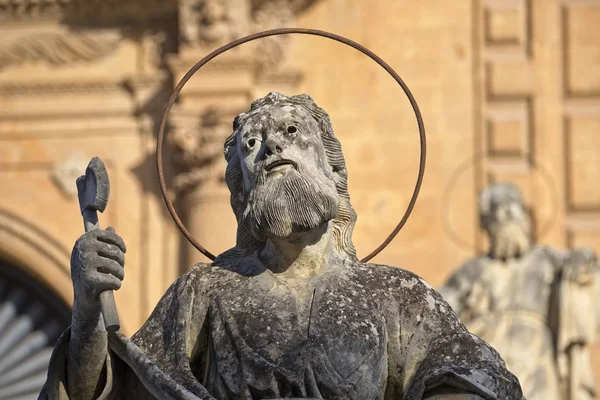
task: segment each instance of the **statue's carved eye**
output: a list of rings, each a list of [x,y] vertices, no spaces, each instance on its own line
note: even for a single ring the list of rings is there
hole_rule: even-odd
[[[256,143],[256,139],[252,138],[248,140],[247,143],[248,148],[252,148],[254,147]]]
[[[296,133],[297,129],[295,126],[291,125],[287,127],[287,132],[291,134]]]

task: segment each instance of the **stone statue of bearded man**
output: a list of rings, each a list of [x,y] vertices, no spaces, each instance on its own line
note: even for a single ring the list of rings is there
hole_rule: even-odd
[[[231,204],[238,221],[237,244],[209,264],[199,263],[171,286],[143,327],[130,340],[119,333],[110,336],[97,325],[101,319],[98,293],[107,289],[118,289],[123,278],[124,242],[110,229],[85,233],[75,244],[72,263],[75,297],[72,326],[63,335],[56,346],[42,398],[103,399],[139,398],[244,400],[293,398],[314,399],[408,399],[523,399],[518,380],[508,371],[496,351],[466,330],[449,306],[434,289],[416,275],[401,269],[359,262],[352,243],[352,231],[356,218],[347,189],[347,171],[339,142],[334,135],[328,115],[307,95],[289,97],[273,92],[253,103],[249,111],[234,118],[233,133],[225,142],[226,180],[231,193]]]

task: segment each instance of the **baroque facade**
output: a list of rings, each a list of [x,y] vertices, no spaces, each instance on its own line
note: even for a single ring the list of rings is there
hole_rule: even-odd
[[[7,288],[0,296],[0,330],[0,345],[16,346],[25,332],[43,338],[11,359],[23,360],[28,350],[42,355],[19,373],[35,377],[45,356],[42,350],[56,333],[41,321],[64,323],[72,297],[69,263],[70,248],[83,230],[74,183],[93,155],[105,160],[111,180],[111,198],[100,223],[113,226],[128,243],[126,282],[115,295],[125,334],[133,334],[175,277],[203,257],[183,240],[165,209],[158,188],[155,160],[156,133],[165,103],[174,87],[192,65],[219,45],[255,31],[286,26],[317,28],[340,34],[363,44],[383,58],[406,80],[421,108],[428,133],[428,159],[424,185],[412,217],[397,239],[373,261],[400,266],[418,273],[437,287],[455,267],[486,247],[477,221],[476,192],[490,182],[509,180],[517,184],[533,211],[537,241],[561,247],[588,246],[600,251],[600,192],[596,187],[600,173],[600,43],[600,0],[478,0],[471,2],[424,1],[418,2],[339,0],[0,0],[0,278]],[[247,109],[252,100],[269,92],[308,93],[329,112],[348,159],[350,190],[359,215],[355,238],[359,256],[365,256],[388,236],[407,205],[417,173],[418,145],[415,121],[405,97],[384,70],[354,50],[318,37],[289,36],[266,39],[236,48],[212,61],[188,82],[170,116],[166,156],[168,188],[187,227],[214,255],[233,245],[235,221],[223,181],[223,141],[236,114]],[[17,373],[7,379],[3,373],[11,364],[0,360],[0,395],[14,389]]]

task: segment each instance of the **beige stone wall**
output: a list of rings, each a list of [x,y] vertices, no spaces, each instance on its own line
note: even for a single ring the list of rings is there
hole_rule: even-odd
[[[351,38],[376,52],[402,76],[419,103],[428,135],[427,169],[419,200],[404,230],[373,262],[395,265],[418,273],[437,287],[457,265],[486,247],[476,220],[475,193],[489,181],[510,179],[518,184],[534,209],[540,242],[561,247],[587,245],[600,251],[600,195],[595,186],[599,172],[600,85],[599,2],[592,0],[478,0],[473,2],[320,0],[297,12],[292,25],[326,30]],[[53,174],[70,161],[77,172],[85,167],[86,158],[98,155],[108,163],[113,195],[100,223],[114,226],[128,244],[126,281],[116,297],[125,333],[132,334],[145,319],[169,284],[194,261],[206,260],[182,241],[160,199],[154,163],[155,127],[172,88],[190,66],[216,45],[168,46],[183,34],[174,30],[178,12],[173,3],[172,9],[144,22],[122,22],[129,30],[115,41],[100,28],[91,33],[100,50],[82,52],[89,59],[55,64],[32,57],[20,59],[6,49],[36,35],[46,37],[43,47],[65,49],[48,38],[73,35],[56,22],[0,24],[0,218],[0,256],[24,268],[54,290],[67,304],[72,300],[68,261],[71,246],[83,230],[72,177],[59,184]],[[399,221],[408,204],[417,177],[419,145],[416,122],[404,93],[386,72],[359,52],[319,37],[296,36],[283,46],[286,60],[271,73],[259,79],[243,52],[219,59],[190,82],[174,112],[172,133],[205,130],[197,118],[205,111],[215,109],[218,116],[217,138],[226,134],[234,115],[248,107],[251,100],[272,90],[309,93],[330,115],[348,161],[350,192],[359,217],[354,237],[360,258],[380,244]],[[233,245],[234,220],[228,206],[228,195],[214,173],[222,164],[213,164],[211,173],[185,195],[178,194],[178,206],[188,209],[185,220],[190,230],[215,254]],[[170,184],[176,174],[169,168]]]

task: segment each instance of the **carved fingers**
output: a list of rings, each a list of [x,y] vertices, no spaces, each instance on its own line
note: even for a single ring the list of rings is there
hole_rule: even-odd
[[[98,297],[101,292],[108,290],[118,290],[121,286],[121,282],[124,278],[124,271],[126,247],[122,238],[114,232],[114,229],[109,227],[105,230],[93,230],[86,233],[79,238],[74,247],[71,262],[71,271],[75,294],[77,300],[87,302],[99,302]]]

